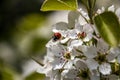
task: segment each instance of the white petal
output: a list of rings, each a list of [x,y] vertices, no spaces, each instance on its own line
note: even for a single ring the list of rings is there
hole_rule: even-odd
[[[111,68],[110,64],[106,63],[102,63],[99,67],[99,71],[104,75],[109,75],[111,72]]]
[[[92,46],[84,46],[83,50],[84,54],[87,58],[93,58],[97,56],[97,51],[96,47]]]
[[[114,5],[113,5],[109,7],[108,10],[109,11],[110,11],[114,12],[115,10],[115,9]]]
[[[52,67],[53,65],[53,70],[62,69],[64,65],[65,63],[66,65],[66,61],[63,59],[59,58],[55,58],[53,62],[51,62]]]
[[[120,64],[120,55],[118,55],[117,58],[118,63]]]
[[[88,23],[85,21],[85,19],[81,16],[79,16],[79,21],[80,25],[84,25]]]
[[[52,66],[48,64],[46,64],[46,65],[37,69],[38,74],[39,73],[42,73],[46,75],[46,76],[50,76],[52,73]]]
[[[118,47],[114,47],[110,49],[110,53],[115,54],[113,55],[118,56],[120,53],[120,48]]]
[[[86,41],[90,41],[92,39],[93,35],[90,33],[86,34],[88,35],[82,40],[86,42]]]
[[[110,59],[113,63],[114,58],[116,58],[119,54],[120,56],[120,48],[118,47],[114,47],[110,48],[109,52],[110,51],[108,55],[107,56],[108,61],[110,61]]]
[[[95,60],[91,59],[87,59],[86,62],[90,70],[96,70],[99,65]]]
[[[89,17],[87,13],[82,10],[82,8],[78,9],[78,10],[81,14],[81,15],[87,19],[88,21],[89,19]]]
[[[103,6],[102,8],[97,10],[97,13],[100,14],[104,12],[105,10],[105,8]]]
[[[60,42],[63,44],[67,42],[69,42],[67,41],[71,38],[64,38],[66,39],[62,39]]]
[[[82,45],[83,41],[79,40],[75,40],[71,41],[71,42],[70,46],[74,47],[78,47]]]
[[[109,75],[108,78],[109,76],[109,80],[118,80],[120,78],[116,75]]]
[[[58,44],[57,40],[56,42],[53,42],[52,38],[46,45],[47,48]]]
[[[85,34],[91,33],[92,34],[93,33],[93,29],[91,24],[85,24],[83,27],[83,32],[87,33]]]
[[[58,45],[51,46],[49,49],[51,49],[48,51],[52,53],[56,56],[59,57],[63,56],[63,55],[66,51],[64,47],[63,46],[58,44]]]
[[[61,75],[58,71],[58,75],[57,73],[53,78],[53,79],[50,80],[61,80]]]
[[[77,56],[83,55],[82,54],[82,53],[78,51],[74,48],[71,50],[71,57],[74,57],[71,59],[73,59]]]
[[[83,30],[83,26],[81,25],[80,24],[77,20],[76,22],[75,27],[76,32],[78,33],[82,31]]]
[[[70,29],[75,27],[75,21],[78,20],[80,13],[77,11],[70,11],[68,15],[68,25],[70,26],[68,26]]]
[[[103,39],[99,39],[97,44],[97,48],[100,53],[106,53],[108,51],[109,47],[109,46]]]
[[[70,60],[65,64],[64,68],[66,69],[70,69],[73,68],[73,62],[74,61]]]
[[[60,74],[66,78],[72,79],[76,78],[77,74],[77,71],[74,69],[67,69],[69,70],[65,70]]]
[[[66,33],[67,34],[66,37],[73,39],[74,39],[78,38],[77,33],[75,29],[71,30],[67,30]]]
[[[56,32],[60,30],[67,30],[68,28],[68,24],[64,22],[60,22],[53,25],[53,32]]]
[[[115,13],[116,13],[116,14],[120,19],[120,8],[118,8]]]
[[[91,80],[100,80],[100,77],[99,76],[95,76],[94,75],[90,76],[91,78]]]
[[[110,53],[106,56],[106,57],[109,62],[110,62],[114,60],[116,56],[114,54]]]
[[[79,71],[79,69],[84,70],[88,68],[85,62],[86,61],[84,61],[80,59],[75,59],[74,62],[75,66]]]

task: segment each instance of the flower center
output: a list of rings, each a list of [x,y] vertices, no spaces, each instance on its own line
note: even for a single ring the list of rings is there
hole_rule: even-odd
[[[101,63],[106,61],[106,56],[107,55],[100,53],[99,52],[97,57],[95,57],[95,61],[96,59],[101,65]]]
[[[66,52],[64,55],[64,58],[67,59],[71,59],[71,57],[70,52]]]
[[[80,70],[78,76],[79,77],[81,77],[85,79],[89,78],[89,70],[87,69],[83,70]]]

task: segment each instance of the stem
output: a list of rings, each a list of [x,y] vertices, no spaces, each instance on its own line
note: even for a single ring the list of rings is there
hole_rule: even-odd
[[[88,11],[88,15],[90,18],[90,23],[93,24],[93,18],[92,20],[93,14],[93,10],[91,9],[93,9],[92,5],[91,0],[88,0],[88,7],[89,5]]]

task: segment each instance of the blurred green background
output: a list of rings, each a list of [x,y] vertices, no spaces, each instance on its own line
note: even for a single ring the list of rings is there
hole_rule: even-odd
[[[39,64],[38,64],[30,57],[34,57],[36,59],[40,61],[42,61],[46,51],[45,48],[45,44],[50,40],[52,36],[52,32],[51,29],[52,29],[51,25],[55,24],[56,22],[63,21],[67,22],[67,15],[68,11],[57,11],[41,12],[40,10],[41,4],[42,4],[44,0],[0,0],[0,80],[44,80],[44,75],[42,74],[38,74],[36,71],[37,68],[39,68]],[[107,7],[113,4],[117,7],[119,6],[120,2],[119,0],[97,0],[96,8],[99,8],[103,6]],[[80,0],[79,1],[80,8],[82,6]]]

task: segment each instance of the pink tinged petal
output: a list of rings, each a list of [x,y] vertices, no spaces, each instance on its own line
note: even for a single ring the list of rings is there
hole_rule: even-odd
[[[109,75],[111,72],[111,65],[108,63],[102,63],[99,67],[99,71],[104,75]]]
[[[88,66],[90,70],[96,70],[97,69],[99,65],[95,60],[91,59],[87,59],[86,62],[86,63]]]

